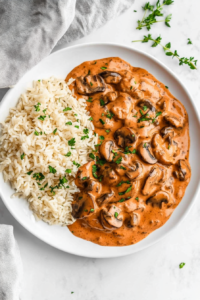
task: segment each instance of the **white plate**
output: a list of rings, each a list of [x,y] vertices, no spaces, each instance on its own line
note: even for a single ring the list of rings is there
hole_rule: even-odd
[[[168,86],[173,95],[182,101],[188,113],[190,122],[190,135],[191,139],[190,160],[192,171],[192,177],[183,199],[169,220],[164,226],[150,234],[147,238],[134,245],[123,247],[103,247],[78,238],[72,235],[67,227],[54,226],[50,226],[43,222],[35,220],[25,200],[16,198],[10,198],[13,192],[10,186],[3,181],[2,174],[0,176],[1,198],[10,212],[18,221],[22,225],[33,234],[47,243],[61,250],[77,255],[88,257],[114,257],[121,256],[136,252],[149,246],[165,236],[180,223],[189,211],[195,200],[197,193],[200,175],[199,161],[200,143],[200,132],[198,116],[189,93],[177,77],[168,68],[151,56],[135,49],[124,46],[112,44],[90,44],[80,45],[63,49],[50,55],[33,68],[18,82],[16,86],[7,93],[3,99],[0,106],[0,121],[3,121],[9,112],[9,108],[15,106],[20,95],[25,89],[31,85],[32,81],[53,76],[64,78],[74,67],[87,60],[94,60],[107,57],[118,56],[125,60],[135,67],[145,68],[159,80]]]

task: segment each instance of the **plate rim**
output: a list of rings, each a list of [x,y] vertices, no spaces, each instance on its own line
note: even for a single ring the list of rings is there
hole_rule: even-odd
[[[84,254],[84,255],[74,249],[74,251],[67,250],[60,246],[56,246],[53,242],[49,241],[42,237],[36,232],[31,228],[27,228],[23,221],[19,218],[17,214],[11,210],[9,206],[0,189],[0,196],[4,204],[10,213],[17,221],[21,225],[28,231],[36,237],[47,244],[57,249],[67,253],[79,256],[91,258],[111,258],[124,256],[132,254],[143,250],[153,245],[163,239],[170,234],[173,230],[177,228],[180,224],[187,216],[191,210],[197,198],[198,194],[200,190],[200,178],[199,182],[193,197],[189,204],[188,204],[187,208],[176,222],[177,223],[161,236],[145,245],[141,246],[141,248],[135,250],[131,249],[125,253],[111,254],[101,255],[95,256],[88,254],[89,255]],[[46,59],[47,57],[56,55],[69,49],[70,50],[75,48],[79,48],[91,46],[113,46],[122,48],[130,50],[137,53],[145,56],[165,69],[170,75],[176,79],[183,89],[187,96],[190,100],[191,105],[197,118],[200,127],[200,120],[198,112],[193,99],[188,89],[174,72],[162,62],[152,55],[142,50],[138,49],[133,46],[129,46],[123,43],[119,44],[119,43],[94,42],[93,42],[89,43],[79,44],[60,49],[43,58],[40,62],[35,65],[24,74],[13,87],[10,88],[3,97],[0,103],[0,109],[9,94],[12,90],[16,86],[24,79],[29,72],[30,72]],[[127,251],[129,246],[125,246],[122,248],[127,248]],[[112,248],[111,246],[107,248]]]

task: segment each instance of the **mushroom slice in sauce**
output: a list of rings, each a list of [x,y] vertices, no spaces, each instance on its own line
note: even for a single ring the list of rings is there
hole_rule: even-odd
[[[178,161],[178,171],[175,171],[175,176],[181,181],[185,181],[190,178],[191,174],[191,169],[187,161],[183,159],[182,159]]]
[[[165,143],[165,142],[159,134],[155,134],[152,139],[152,141],[153,151],[155,156],[158,160],[161,163],[165,165],[170,165],[175,163],[175,158],[179,153],[179,151],[178,144],[173,140],[169,137],[168,138],[168,144]]]
[[[105,71],[98,74],[100,75],[100,76],[104,78],[105,82],[109,84],[118,84],[121,80],[122,78],[120,74],[113,71]]]
[[[121,210],[121,209],[114,205],[113,205],[108,209],[106,208],[102,209],[100,216],[100,219],[103,227],[107,230],[114,230],[121,227],[123,223],[123,219],[121,215],[120,216]]]
[[[98,75],[88,75],[84,77],[82,76],[76,78],[76,89],[78,94],[81,94],[86,95],[98,92],[104,92],[106,88],[105,82],[104,81],[102,77]]]
[[[169,114],[165,115],[165,117],[164,117],[167,122],[168,122],[173,126],[177,128],[182,128],[183,126],[184,120],[182,116],[175,114],[171,113],[167,113]]]
[[[135,181],[133,180],[138,180],[142,178],[144,174],[143,170],[143,166],[141,162],[137,161],[135,161],[130,165],[129,163],[129,165],[125,174],[126,174],[126,175],[129,179]]]
[[[95,163],[96,162],[92,161],[81,166],[78,170],[75,181],[76,186],[80,188],[86,188],[88,185],[88,181],[91,180],[95,180],[95,179],[92,173],[92,167]]]
[[[170,135],[171,138],[174,137],[174,128],[172,127],[166,126],[168,127],[163,127],[160,132],[162,137],[165,139],[169,137]]]
[[[102,204],[110,203],[108,202],[112,201],[113,197],[114,197],[114,193],[112,189],[110,192],[102,194],[97,200],[96,200],[99,206],[104,205]]]
[[[150,204],[154,207],[155,206],[159,206],[157,207],[162,208],[163,203],[167,204],[167,206],[173,205],[172,204],[172,203],[170,199],[170,197],[168,193],[163,191],[159,191],[152,196],[146,200],[146,203],[147,205]]]
[[[118,183],[119,179],[118,175],[116,173],[113,169],[111,165],[107,164],[103,164],[105,165],[101,166],[99,173],[100,176],[98,177],[102,178],[103,185],[104,184],[108,184],[112,186],[116,185]]]
[[[120,94],[115,101],[108,104],[107,106],[108,110],[112,112],[116,118],[121,120],[126,119],[128,115],[130,112],[132,105],[133,105],[131,97],[127,94],[123,93],[120,93]]]
[[[139,146],[138,149],[137,149],[142,159],[146,162],[150,164],[154,164],[158,161],[157,160],[154,156],[152,152],[151,146],[150,143],[146,142],[142,142]]]
[[[140,100],[137,104],[137,106],[141,107],[144,110],[145,107],[145,112],[144,117],[149,118],[149,117],[151,118],[155,118],[156,114],[156,110],[152,103],[148,100]],[[149,115],[146,115],[147,114]]]
[[[140,215],[134,212],[126,219],[125,223],[128,228],[132,228],[138,226],[140,221]]]
[[[136,136],[134,131],[131,128],[127,127],[122,127],[115,131],[114,135],[114,139],[115,139],[118,146],[123,148],[127,146],[132,146],[136,140]]]
[[[119,94],[115,91],[111,91],[111,92],[106,93],[103,98],[104,103],[107,104],[110,102],[111,102],[115,101],[118,95]]]
[[[75,199],[72,204],[72,216],[76,219],[81,219],[88,216],[90,213],[94,211],[94,203],[92,199],[89,194],[84,193],[80,193],[76,195]]]
[[[148,195],[152,193],[152,186],[156,183],[157,183],[159,178],[161,175],[161,171],[159,167],[157,166],[154,167],[153,166],[149,173],[144,185],[143,189],[142,190],[143,195]]]
[[[114,142],[111,140],[107,140],[103,141],[103,142],[99,148],[99,151],[102,157],[109,162],[111,162],[113,158],[114,154],[113,152],[112,152],[115,146]]]

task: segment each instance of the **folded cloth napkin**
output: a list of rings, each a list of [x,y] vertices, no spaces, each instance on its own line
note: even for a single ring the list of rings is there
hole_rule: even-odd
[[[44,0],[0,0],[0,88],[8,87],[14,85],[25,72],[39,62],[43,58],[49,54],[57,43],[62,44],[80,38],[103,25],[108,21],[120,14],[132,5],[135,0]]]
[[[13,227],[6,225],[0,225],[0,300],[19,300],[21,287],[22,269],[22,265],[18,246],[15,240],[13,233]]]

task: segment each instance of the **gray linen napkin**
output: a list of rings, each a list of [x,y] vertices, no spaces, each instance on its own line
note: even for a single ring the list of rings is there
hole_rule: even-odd
[[[80,38],[103,25],[108,21],[115,17],[130,7],[134,0],[19,0],[0,0],[0,88],[7,87],[14,85],[25,72],[39,62],[43,58],[49,54],[57,43],[62,44]]]
[[[13,227],[6,225],[0,225],[0,300],[19,300],[19,296],[21,288],[22,269],[22,265],[18,246],[15,240],[13,233]]]
[[[59,42],[60,45],[82,37],[101,26],[127,9],[133,4],[134,0],[19,0],[0,0],[0,88],[7,87],[15,84],[23,74],[51,52],[55,45]],[[21,262],[18,248],[13,235],[13,231],[12,226],[0,225],[0,300],[19,300],[21,276]]]

